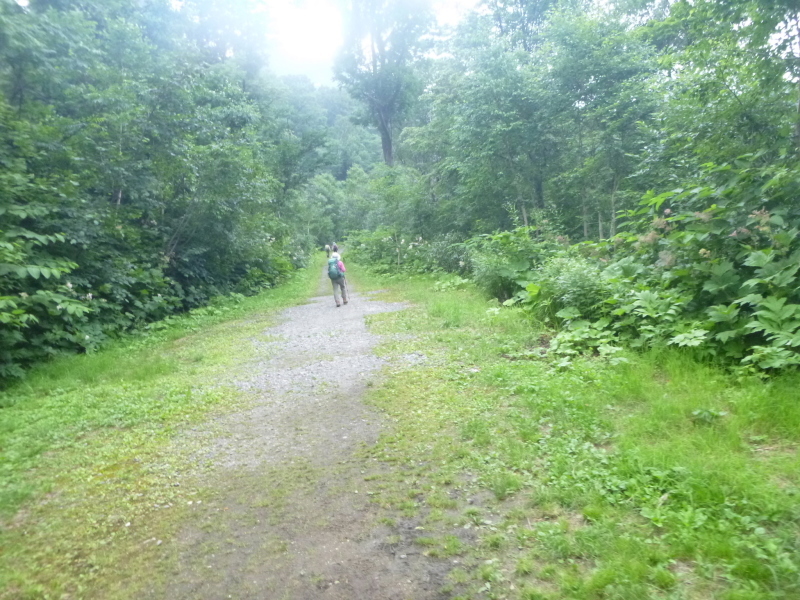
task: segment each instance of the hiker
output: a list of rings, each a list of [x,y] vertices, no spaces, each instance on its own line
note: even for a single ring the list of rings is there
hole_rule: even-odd
[[[324,249],[326,253],[328,259],[330,259],[332,251],[332,249],[330,245],[326,244],[324,247]]]
[[[332,282],[335,303],[337,307],[348,303],[346,280],[345,274],[346,270],[344,265],[338,252],[334,251],[328,261],[328,275]],[[341,292],[341,301],[340,299]]]
[[[332,251],[332,252],[337,253],[339,252],[338,246],[336,243],[332,243],[331,247]]]

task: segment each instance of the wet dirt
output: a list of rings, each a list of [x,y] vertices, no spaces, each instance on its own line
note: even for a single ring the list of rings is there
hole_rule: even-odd
[[[152,589],[145,597],[177,599],[245,599],[423,600],[437,598],[452,564],[425,556],[414,542],[416,522],[399,518],[389,523],[381,522],[378,508],[369,502],[374,477],[389,468],[358,450],[373,445],[387,425],[379,413],[362,402],[366,391],[378,382],[384,361],[373,354],[379,338],[368,331],[365,319],[368,315],[404,309],[403,304],[387,303],[352,289],[349,304],[336,308],[327,278],[320,280],[319,295],[303,305],[284,310],[279,323],[248,343],[253,347],[252,358],[234,384],[254,399],[248,409],[221,417],[213,425],[214,432],[198,460],[209,465],[197,486],[213,489],[194,505],[194,518],[173,543],[174,570],[165,588]]]

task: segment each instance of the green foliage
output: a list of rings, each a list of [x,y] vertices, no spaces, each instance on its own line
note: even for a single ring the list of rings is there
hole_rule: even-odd
[[[690,188],[645,195],[637,209],[627,211],[624,232],[607,241],[582,243],[570,247],[545,219],[542,227],[521,227],[510,231],[474,237],[463,243],[437,246],[466,254],[457,264],[420,237],[409,243],[388,230],[358,234],[354,248],[360,260],[382,272],[469,271],[480,290],[508,305],[521,304],[541,320],[561,330],[551,341],[549,352],[565,367],[575,355],[586,351],[617,359],[621,346],[645,349],[673,346],[691,351],[695,356],[721,361],[748,372],[768,372],[800,365],[800,297],[797,284],[800,261],[797,209],[792,204],[800,174],[789,156],[781,164],[765,163],[761,156],[741,156],[733,165],[706,164],[697,172]]]
[[[348,253],[357,261],[373,271],[385,274],[407,272],[424,272],[435,270],[436,266],[429,256],[429,244],[420,237],[407,240],[386,229],[379,229],[373,232],[365,231],[358,231],[350,233],[347,238]]]
[[[534,227],[522,227],[512,231],[480,236],[470,239],[467,243],[470,253],[473,275],[477,285],[489,295],[502,300],[509,300],[518,292],[524,295],[528,284],[527,277],[531,270],[537,267],[558,245],[550,232]]]
[[[535,307],[546,320],[566,309],[575,309],[578,314],[588,317],[600,313],[599,306],[606,298],[610,288],[601,276],[601,269],[596,261],[589,260],[577,253],[560,252],[545,261],[531,278],[534,282],[526,287],[527,294],[522,301]]]
[[[184,476],[201,470],[196,454],[207,448],[208,438],[192,426],[194,437],[175,433],[226,411],[241,410],[246,403],[236,389],[227,389],[225,382],[232,371],[252,357],[251,341],[267,328],[277,310],[303,301],[318,288],[319,272],[316,268],[297,273],[283,285],[248,298],[238,294],[215,299],[211,304],[152,324],[91,354],[62,356],[31,369],[27,377],[0,392],[0,445],[4,449],[0,469],[0,517],[7,521],[24,520],[25,527],[4,527],[0,535],[0,596],[12,598],[71,594],[80,580],[81,594],[97,597],[138,597],[142,593],[134,580],[142,573],[148,573],[148,586],[160,577],[153,565],[162,560],[147,551],[141,540],[155,536],[169,540],[187,516],[179,508],[203,493]],[[322,260],[318,255],[315,266],[321,268]],[[118,591],[122,581],[126,591]]]
[[[485,13],[467,18],[453,37],[442,41],[440,57],[431,61],[417,124],[405,129],[401,154],[418,178],[380,176],[384,184],[371,186],[372,201],[361,206],[367,229],[383,228],[404,239],[437,240],[445,234],[463,242],[467,258],[432,261],[441,269],[462,274],[468,269],[480,289],[507,304],[521,304],[559,331],[549,348],[563,366],[581,351],[617,357],[623,345],[641,349],[674,346],[701,358],[720,361],[746,371],[770,372],[799,365],[800,305],[797,282],[800,262],[797,155],[800,126],[797,109],[798,35],[796,8],[790,3],[753,1],[730,3],[705,0],[696,2],[619,2],[612,10],[596,12],[583,2],[492,2]],[[554,242],[556,232],[587,241],[567,251]],[[395,269],[430,271],[429,262],[400,259]]]
[[[569,371],[544,360],[521,360],[524,351],[537,345],[540,332],[532,331],[524,311],[515,308],[487,314],[485,297],[476,290],[450,291],[468,327],[439,328],[442,294],[431,287],[431,275],[403,280],[402,287],[382,278],[371,283],[413,303],[408,311],[382,316],[371,324],[382,333],[406,333],[402,341],[388,335],[385,351],[398,357],[422,351],[430,360],[393,374],[372,398],[396,420],[397,432],[377,445],[373,455],[407,467],[375,496],[380,507],[412,486],[430,496],[448,491],[462,501],[461,519],[441,522],[418,510],[425,536],[435,539],[451,532],[473,531],[474,541],[465,536],[463,563],[489,566],[452,577],[465,596],[482,589],[513,598],[521,590],[542,590],[541,597],[654,599],[673,596],[787,598],[798,594],[797,519],[798,459],[794,449],[800,406],[796,401],[797,372],[779,375],[765,382],[698,362],[677,348],[625,355],[626,360],[613,367],[603,360],[575,358]],[[427,466],[436,461],[434,475]]]
[[[424,37],[431,25],[430,4],[425,0],[356,0],[347,6],[345,42],[336,62],[335,76],[354,98],[363,102],[367,111],[366,121],[376,126],[381,136],[383,154],[385,163],[390,166],[394,164],[394,135],[400,128],[419,85],[412,63],[425,49]]]
[[[222,9],[214,3],[192,2],[175,11],[162,1],[132,7],[91,2],[76,5],[33,1],[26,7],[2,1],[0,11],[0,291],[0,382],[21,376],[27,366],[62,352],[91,352],[110,338],[176,313],[204,305],[212,297],[236,290],[249,294],[274,285],[306,262],[313,234],[305,229],[307,212],[295,200],[296,189],[334,160],[323,151],[327,126],[324,114],[302,84],[290,81],[278,84],[252,67],[261,60],[251,35],[257,26],[255,16],[243,24],[239,5]],[[210,13],[221,21],[209,28]]]

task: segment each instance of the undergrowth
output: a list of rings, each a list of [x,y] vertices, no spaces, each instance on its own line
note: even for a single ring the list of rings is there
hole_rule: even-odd
[[[414,309],[371,317],[372,330],[387,335],[381,351],[392,360],[385,383],[370,396],[396,423],[392,433],[383,437],[370,455],[396,465],[372,498],[387,511],[418,520],[425,553],[451,563],[450,581],[442,591],[448,598],[577,599],[719,598],[727,600],[786,599],[800,596],[798,547],[800,515],[797,443],[800,438],[800,404],[796,403],[797,375],[790,374],[767,381],[734,376],[675,349],[639,354],[624,352],[616,365],[598,358],[575,358],[566,369],[534,352],[548,337],[521,309],[497,309],[472,287],[436,285],[433,275],[401,279],[371,278],[354,264],[364,286],[385,287],[393,298],[413,301]],[[412,352],[426,360],[403,361]]]

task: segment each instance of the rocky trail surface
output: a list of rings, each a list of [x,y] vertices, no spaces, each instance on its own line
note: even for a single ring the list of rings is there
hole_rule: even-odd
[[[446,573],[446,566],[423,555],[412,543],[414,524],[400,519],[388,525],[380,522],[376,507],[369,502],[368,481],[386,467],[358,450],[375,443],[384,426],[380,414],[363,403],[364,392],[377,380],[383,361],[372,352],[380,339],[368,331],[365,320],[368,315],[404,309],[402,304],[381,302],[371,294],[352,293],[350,304],[336,308],[327,278],[320,282],[319,296],[283,312],[278,324],[251,341],[254,355],[234,384],[254,399],[246,410],[219,418],[213,425],[213,435],[198,459],[211,465],[199,483],[212,492],[196,505],[195,519],[184,528],[174,544],[175,567],[166,590],[152,593],[151,598],[190,599],[260,599],[423,600],[437,597]]]

